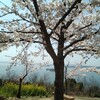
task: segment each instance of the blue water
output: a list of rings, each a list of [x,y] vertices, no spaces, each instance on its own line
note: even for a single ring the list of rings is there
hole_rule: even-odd
[[[27,76],[32,78],[33,77],[35,76],[33,75],[38,75],[38,78],[44,77],[45,79],[45,81],[47,81],[51,83],[53,83],[55,78],[55,74],[54,71],[46,70],[49,69],[53,69],[53,65],[43,67],[39,67],[39,65],[38,64],[34,66],[37,67],[38,67],[40,68],[32,72]],[[93,72],[84,73],[87,75],[82,77],[83,76],[73,76],[73,79],[74,77],[77,81],[81,82],[79,81],[84,82],[86,83],[87,82],[92,85],[96,85],[100,86],[100,74],[98,74],[94,72]],[[4,62],[0,63],[0,78],[2,78],[7,77],[7,73],[6,69],[11,65],[8,63],[2,63]],[[21,76],[19,75],[23,75],[25,71],[24,70],[24,66],[20,65],[18,65],[16,66],[11,68],[10,72],[11,70],[11,73]],[[73,70],[73,67],[69,67],[68,70],[68,71]]]

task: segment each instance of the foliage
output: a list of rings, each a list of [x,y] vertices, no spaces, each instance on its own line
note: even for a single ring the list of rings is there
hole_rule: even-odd
[[[94,97],[96,97],[100,98],[100,90],[98,91],[94,94]]]
[[[82,91],[83,89],[83,83],[82,82],[78,82],[75,86],[75,91]]]
[[[85,85],[81,82],[76,82],[76,80],[74,79],[67,79],[66,83],[64,84],[67,84],[67,93],[69,94],[73,93],[78,96],[82,95],[83,96],[97,97],[100,97],[100,87],[98,86],[92,85],[92,86],[88,83],[85,84]],[[86,86],[87,85],[89,86]],[[65,86],[65,88],[66,88],[66,87]]]
[[[8,97],[11,96],[15,96],[15,95],[17,92],[17,88],[18,88],[16,84],[10,83],[5,83],[3,87],[1,87],[0,92],[4,95]]]
[[[23,85],[22,88],[22,95],[28,95],[29,94],[31,96],[45,96],[47,94],[46,87],[45,86],[41,86],[29,84],[25,84],[27,85]]]
[[[23,84],[22,89],[21,95],[24,96],[47,96],[48,94],[48,93],[45,86],[41,86],[32,84]],[[0,89],[0,95],[4,95],[8,97],[11,96],[16,96],[18,88],[18,85],[13,83],[7,83],[2,87]]]
[[[68,78],[65,82],[66,86],[67,87],[65,87],[68,94],[73,93],[77,95],[77,94],[81,95],[79,93],[84,91],[81,91],[85,88],[84,87],[82,82],[76,82],[76,80],[71,78],[71,79]],[[83,94],[83,93],[82,92],[82,94]]]
[[[93,86],[89,88],[88,92],[89,96],[94,97],[100,97],[100,88],[96,86]]]
[[[76,83],[77,84],[75,79],[67,79],[65,84],[68,84],[66,85],[67,87],[67,91],[71,92],[72,90],[74,93],[75,87]]]

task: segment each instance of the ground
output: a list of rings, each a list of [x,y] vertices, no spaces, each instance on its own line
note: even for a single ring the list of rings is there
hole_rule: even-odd
[[[43,97],[23,97],[20,99],[18,99],[14,97],[10,97],[6,100],[54,100],[53,97],[47,97],[49,98]],[[96,98],[84,97],[76,97],[75,95],[75,100],[100,100],[100,98]]]
[[[100,100],[100,98],[88,97],[75,97],[75,100]]]
[[[53,100],[53,97],[47,97],[49,98],[43,97],[23,97],[20,99],[14,97],[10,97],[6,100]]]

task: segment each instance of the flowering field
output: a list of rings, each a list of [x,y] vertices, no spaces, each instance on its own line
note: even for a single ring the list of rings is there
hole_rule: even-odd
[[[44,86],[40,86],[33,84],[24,84],[22,87],[21,95],[24,96],[28,96],[26,97],[31,96],[48,96],[45,94],[49,93],[46,91],[46,87]],[[6,97],[15,97],[17,94],[18,89],[18,85],[13,83],[8,83],[4,84],[4,86],[0,87],[0,95],[4,95]]]

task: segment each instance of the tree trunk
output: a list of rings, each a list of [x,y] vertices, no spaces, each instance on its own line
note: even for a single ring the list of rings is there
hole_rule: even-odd
[[[54,64],[55,68],[55,84],[54,82],[55,87],[54,100],[63,100],[64,98],[63,99],[64,86],[63,87],[64,83],[63,85],[64,81],[64,63],[61,63],[61,62],[57,64],[56,63]]]
[[[65,67],[65,93],[66,95],[68,91],[67,90],[67,84],[68,84],[66,76],[67,74],[67,67],[69,66]],[[69,65],[69,64],[68,63],[68,65]]]
[[[21,91],[22,83],[22,79],[20,77],[19,82],[19,86],[17,96],[17,98],[20,98],[21,96]]]

